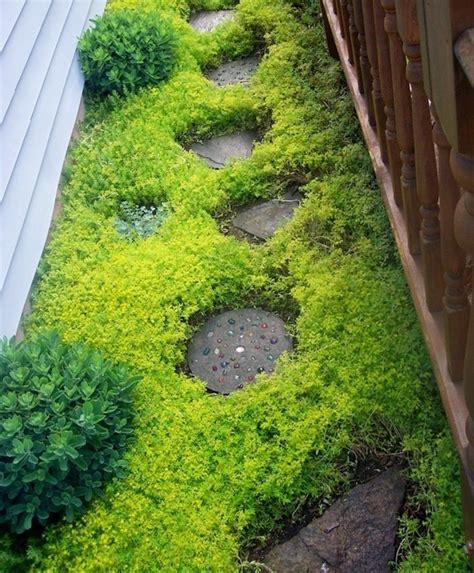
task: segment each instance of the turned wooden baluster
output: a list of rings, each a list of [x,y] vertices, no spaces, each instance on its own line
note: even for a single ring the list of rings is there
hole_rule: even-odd
[[[435,312],[441,310],[443,306],[442,300],[444,287],[441,259],[440,229],[438,201],[438,183],[429,104],[423,85],[423,73],[421,59],[420,36],[417,17],[416,0],[396,0],[397,22],[400,36],[403,43],[403,50],[408,60],[406,71],[406,75],[411,87],[411,97],[415,154],[417,190],[419,201],[421,205],[421,248],[426,302],[430,311]]]
[[[466,525],[468,537],[467,550],[470,551],[471,564],[474,560],[474,314],[471,313],[469,324],[464,367],[464,391],[467,407],[469,412],[466,427],[468,442],[466,457],[467,466],[465,475],[463,492],[466,511]],[[470,257],[474,257],[474,155],[470,156],[451,150],[450,162],[455,180],[464,191],[456,208],[454,224],[455,234],[458,243]]]
[[[349,26],[349,31],[352,48],[354,63],[355,67],[359,93],[363,94],[364,92],[360,60],[360,52],[359,45],[357,28],[355,24],[354,11],[353,0],[348,0]]]
[[[359,57],[363,88],[363,92],[365,95],[369,122],[371,126],[375,126],[375,115],[372,95],[372,78],[370,72],[370,67],[367,50],[364,26],[362,7],[361,0],[353,0],[353,11],[354,19],[358,34],[359,52]]]
[[[395,0],[382,0],[382,5],[385,11],[385,17],[384,26],[389,38],[390,57],[394,98],[395,119],[398,142],[401,152],[402,167],[401,172],[401,186],[409,250],[412,255],[418,254],[420,250],[420,239],[419,234],[421,218],[417,190],[412,115],[410,90],[406,77],[406,62],[401,40],[398,33],[395,6]]]
[[[384,110],[386,119],[385,128],[387,147],[387,151],[391,175],[394,199],[399,207],[403,206],[401,188],[401,164],[400,151],[397,139],[395,120],[394,101],[392,82],[392,75],[390,59],[389,39],[384,29],[384,23],[385,13],[380,0],[374,0],[374,18],[376,38],[377,55],[382,95],[385,106]]]
[[[382,160],[386,163],[388,159],[385,132],[385,120],[384,105],[381,90],[377,53],[376,38],[373,7],[373,0],[362,0],[362,7],[367,49],[372,79],[372,95],[376,125]]]
[[[325,6],[322,1],[320,5],[322,19],[325,32],[327,46],[329,54],[335,59],[339,59],[339,57],[337,49],[329,22]]]
[[[463,377],[464,362],[470,307],[464,282],[466,259],[465,255],[454,238],[454,212],[460,197],[459,188],[453,177],[449,163],[449,159],[451,147],[438,120],[435,108],[431,106],[434,119],[433,132],[433,137],[438,149],[438,173],[440,200],[441,228],[441,249],[445,283],[444,306],[445,341],[446,347],[448,370],[453,381],[458,382],[462,381]]]
[[[352,47],[349,29],[349,19],[348,4],[348,0],[340,0],[341,16],[341,28],[344,32],[343,37],[345,37],[348,54],[349,63],[354,64],[353,56]]]

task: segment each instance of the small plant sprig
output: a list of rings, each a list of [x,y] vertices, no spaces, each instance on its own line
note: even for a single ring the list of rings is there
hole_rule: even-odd
[[[135,205],[129,202],[122,202],[120,206],[120,215],[115,221],[116,230],[128,241],[132,241],[138,238],[146,238],[154,234],[159,227],[163,224],[169,213],[166,202],[157,207],[151,206],[151,207]]]
[[[68,521],[102,490],[106,481],[114,476],[123,477],[126,465],[122,457],[131,429],[131,391],[139,379],[130,376],[124,366],[117,366],[106,360],[99,353],[80,344],[66,345],[61,342],[57,334],[50,332],[36,335],[17,345],[12,341],[0,340],[0,524],[7,524],[13,533],[21,533],[31,528],[35,522],[44,526],[52,515],[65,515]]]

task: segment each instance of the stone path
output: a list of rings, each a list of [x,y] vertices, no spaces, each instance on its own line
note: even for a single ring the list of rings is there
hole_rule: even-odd
[[[281,199],[275,199],[258,204],[242,211],[232,220],[232,225],[248,234],[256,237],[265,240],[274,235],[277,230],[291,219],[295,210],[299,205],[303,196],[297,192],[288,193]]]
[[[291,349],[293,343],[286,332],[284,322],[274,314],[260,309],[243,309],[223,313],[208,320],[194,338],[188,352],[188,364],[192,373],[197,377],[206,382],[208,389],[224,394],[228,394],[254,381],[257,374],[262,373],[273,374],[277,359],[282,353]]]
[[[395,558],[395,539],[398,521],[397,517],[404,497],[405,481],[398,467],[393,467],[366,483],[356,487],[327,510],[323,516],[313,521],[290,540],[272,549],[264,562],[276,573],[390,573],[389,562]]]
[[[257,133],[253,131],[244,131],[238,133],[215,137],[201,143],[191,144],[190,149],[202,158],[211,168],[220,169],[224,167],[232,158],[239,159],[245,159],[250,157],[255,142],[257,138]]]
[[[228,85],[232,85],[239,84],[244,86],[248,85],[253,74],[259,65],[260,59],[258,56],[249,56],[251,57],[237,59],[233,61],[222,64],[222,65],[208,74],[207,77],[219,87],[224,87]]]
[[[215,11],[199,11],[192,15],[189,21],[191,26],[199,32],[210,32],[222,23],[234,19],[235,15],[235,10],[217,10]]]

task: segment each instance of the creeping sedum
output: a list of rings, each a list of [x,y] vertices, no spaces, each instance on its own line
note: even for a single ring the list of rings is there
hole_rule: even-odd
[[[108,477],[124,475],[125,463],[121,458],[130,431],[131,404],[131,390],[137,380],[128,376],[126,369],[105,360],[97,353],[82,345],[63,345],[55,333],[42,333],[17,345],[4,339],[0,347],[0,524],[7,524],[13,532],[20,533],[31,528],[34,522],[45,524],[52,514],[65,514],[68,520],[100,491]]]

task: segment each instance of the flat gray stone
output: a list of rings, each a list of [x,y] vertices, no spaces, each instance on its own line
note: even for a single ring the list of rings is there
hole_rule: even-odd
[[[221,169],[232,159],[245,159],[250,157],[255,142],[257,138],[257,133],[253,131],[246,131],[228,135],[215,137],[201,143],[195,143],[190,146],[190,150],[194,151],[200,157],[212,168],[217,169]]]
[[[291,349],[292,345],[291,338],[287,335],[284,322],[275,314],[259,309],[243,309],[223,313],[207,321],[193,339],[188,352],[188,364],[192,373],[206,383],[208,389],[224,394],[228,394],[253,382],[257,374],[262,373],[273,374],[277,359],[282,353]]]
[[[234,85],[238,84],[246,86],[250,83],[250,79],[259,65],[260,59],[258,56],[249,56],[251,57],[237,59],[230,62],[225,63],[215,70],[209,73],[207,77],[219,87],[224,87],[228,85]]]
[[[288,193],[281,199],[275,199],[258,204],[241,212],[233,219],[232,224],[235,227],[261,239],[267,239],[273,235],[282,226],[292,218],[295,210],[300,204],[302,196],[298,193]]]
[[[398,467],[393,467],[366,483],[356,487],[327,510],[322,517],[315,519],[290,540],[273,548],[266,557],[265,563],[276,573],[390,573],[389,562],[395,558],[395,539],[397,530],[398,514],[404,497],[405,481]]]
[[[229,21],[235,18],[235,10],[226,10],[204,11],[205,10],[197,12],[191,16],[189,21],[191,26],[199,32],[210,32],[223,22]]]

